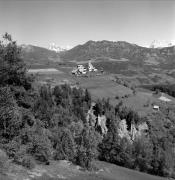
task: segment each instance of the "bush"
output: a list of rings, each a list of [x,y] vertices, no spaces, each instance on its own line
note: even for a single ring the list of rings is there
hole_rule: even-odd
[[[7,154],[10,158],[14,158],[16,153],[19,152],[20,147],[20,143],[18,141],[14,140],[11,141],[7,144],[4,145],[4,148]]]
[[[55,133],[54,141],[54,145],[56,150],[54,155],[54,159],[57,160],[62,160],[66,159],[67,160],[74,161],[74,158],[76,154],[76,148],[75,144],[74,139],[71,132],[70,131],[70,130],[64,127],[60,127],[62,128],[58,128],[56,135]]]
[[[77,152],[76,163],[84,168],[91,169],[92,169],[92,163],[93,159],[94,159],[99,156],[98,155],[97,147],[101,139],[98,133],[92,128],[90,128],[87,124],[86,126],[82,132],[81,135]]]
[[[120,99],[120,98],[117,94],[115,98],[116,99]]]
[[[0,173],[4,173],[3,174],[8,170],[9,163],[8,162],[8,157],[6,153],[4,151],[0,150]]]
[[[35,162],[31,156],[25,155],[22,159],[21,165],[29,169],[33,169],[35,166]]]
[[[27,154],[27,146],[21,146],[19,150],[15,155],[14,158],[14,162],[25,167],[29,169],[31,169],[35,167],[35,163],[33,159],[30,155]]]
[[[77,154],[76,163],[82,167],[89,170],[92,168],[92,155],[90,151],[88,151],[86,147],[80,146],[82,147],[79,147]]]
[[[49,164],[49,160],[51,156],[51,145],[49,140],[48,137],[44,136],[40,136],[36,134],[35,135],[31,143],[28,152],[29,150],[29,153],[35,157],[35,159],[41,162],[45,162],[43,163]]]

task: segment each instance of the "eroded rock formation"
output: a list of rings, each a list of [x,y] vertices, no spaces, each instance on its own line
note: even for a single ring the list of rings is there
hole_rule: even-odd
[[[131,123],[130,128],[129,130],[126,120],[127,119],[124,119],[120,121],[118,131],[119,134],[118,134],[121,138],[125,138],[124,137],[128,139],[130,142],[131,140],[131,142],[140,137],[143,135],[146,135],[147,129],[148,131],[148,126],[146,122],[142,123],[137,125],[133,123]]]
[[[108,130],[106,126],[106,117],[103,113],[103,115],[101,115],[97,112],[96,111],[96,103],[92,102],[90,109],[88,111],[86,118],[87,123],[91,126],[95,127],[98,131],[99,130],[102,135],[106,134]]]

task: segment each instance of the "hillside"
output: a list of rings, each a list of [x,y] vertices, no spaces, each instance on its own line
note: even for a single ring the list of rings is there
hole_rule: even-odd
[[[48,49],[31,45],[22,45],[22,55],[24,59],[28,62],[36,62],[41,63],[47,61],[52,61],[57,62],[61,60],[66,61],[86,61],[90,60],[99,61],[111,61],[122,62],[135,63],[140,66],[145,65],[164,65],[166,66],[174,64],[175,54],[175,46],[162,48],[149,48],[143,47],[123,41],[114,42],[110,41],[104,41],[89,41],[82,45],[79,45],[71,49],[61,53],[57,53]]]
[[[21,47],[22,51],[21,53],[22,57],[27,64],[30,65],[35,65],[33,64],[40,65],[49,65],[51,63],[55,62],[59,62],[60,60],[59,55],[54,51],[49,50],[45,48],[40,47],[31,45],[22,45]]]
[[[139,179],[146,180],[165,180],[166,178],[155,176],[140,172],[132,170],[115,165],[106,162],[98,161],[94,162],[99,169],[100,170],[90,172],[86,171],[80,170],[80,167],[73,164],[65,160],[57,162],[53,160],[49,166],[40,165],[36,165],[38,166],[32,170],[26,170],[26,169],[16,165],[17,166],[11,166],[11,173],[7,173],[6,177],[0,174],[0,179],[3,180],[13,180],[15,179],[22,180],[26,179],[31,180],[60,180],[64,179],[75,180],[122,180],[120,179],[127,180],[141,180]]]
[[[66,51],[61,57],[65,60],[70,60],[83,61],[91,59],[95,59],[95,60],[99,58],[110,59],[118,60],[124,58],[129,60],[133,62],[134,61],[145,62],[151,59],[153,60],[151,61],[155,61],[158,63],[164,63],[162,62],[169,63],[175,56],[175,47],[155,48],[147,48],[143,47],[123,41],[114,42],[110,41],[104,41],[89,41],[82,45],[79,45],[70,50]]]
[[[147,48],[126,42],[122,41],[115,42],[109,41],[89,41],[82,45],[79,45],[67,51],[59,53],[43,48],[31,45],[27,46],[22,46],[22,57],[29,67],[36,68],[57,68],[64,72],[65,70],[71,72],[71,69],[77,65],[77,63],[83,63],[87,64],[90,59],[97,69],[103,69],[106,73],[119,74],[128,79],[134,82],[138,85],[146,84],[163,83],[167,81],[171,83],[175,80],[174,70],[175,66],[175,46],[170,47],[158,48]],[[70,69],[64,69],[68,67]]]
[[[98,69],[102,69],[108,73],[117,74],[122,74],[125,78],[129,78],[133,77],[132,81],[135,80],[140,84],[161,83],[166,81],[173,82],[174,78],[175,58],[175,46],[160,48],[150,48],[142,47],[137,45],[122,41],[115,42],[109,41],[89,41],[83,45],[79,45],[70,50],[67,51],[60,55],[61,59],[66,62],[70,61],[72,62],[87,63],[90,59]]]
[[[83,168],[93,179],[97,179],[99,173],[91,174],[87,170],[97,170],[100,165],[96,167],[93,163],[96,160],[104,161],[128,168],[160,176],[171,177],[175,177],[175,164],[174,143],[175,136],[174,132],[175,128],[175,106],[173,103],[174,99],[167,99],[164,93],[159,97],[149,91],[145,92],[137,91],[136,87],[115,75],[104,73],[98,75],[93,73],[88,77],[73,77],[71,74],[61,71],[53,75],[52,73],[44,74],[45,77],[50,78],[47,85],[39,85],[39,76],[35,77],[27,74],[26,67],[21,58],[20,51],[16,43],[12,39],[10,35],[5,34],[4,40],[8,45],[1,43],[0,68],[1,73],[0,76],[1,81],[0,92],[0,135],[1,139],[0,146],[0,173],[12,175],[11,167],[18,165],[28,168],[28,172],[34,169],[47,166],[53,170],[52,162],[63,160],[67,160]],[[136,175],[130,171],[124,170],[122,174],[115,174],[117,170],[113,170],[109,168],[110,164],[105,164],[102,169],[101,175],[98,179],[116,179],[116,177],[123,177],[125,173],[129,174],[129,180],[134,174],[133,179],[141,179],[141,175]],[[63,79],[64,84],[56,84],[53,86],[49,81],[61,80],[66,75],[73,78],[76,82],[71,85],[67,79]],[[169,100],[170,104],[158,102],[156,98],[162,101]],[[155,104],[159,106],[157,111],[153,110]],[[81,179],[88,179],[85,173],[85,178],[80,176]],[[38,173],[35,170],[31,175]],[[42,68],[42,73],[46,72]],[[39,172],[43,171],[39,168]],[[29,48],[28,51],[33,50]],[[113,105],[111,103],[112,99]]]
[[[123,41],[114,42],[110,41],[102,41],[89,41],[82,45],[79,45],[69,50],[59,53],[57,53],[48,49],[31,45],[22,45],[22,56],[24,60],[29,64],[48,64],[54,62],[58,62],[62,61],[67,62],[67,61],[76,62],[92,60],[93,62],[100,63],[110,62],[111,63],[117,63],[135,66],[143,68],[145,65],[144,69],[146,70],[146,67],[155,67],[165,69],[170,69],[174,68],[175,54],[175,46],[162,48],[147,48],[143,47]]]

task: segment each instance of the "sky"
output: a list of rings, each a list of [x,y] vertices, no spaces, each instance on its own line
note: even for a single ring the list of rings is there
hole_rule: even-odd
[[[0,37],[6,32],[12,35],[13,39],[17,40],[18,44],[30,44],[44,47],[48,47],[50,43],[54,43],[60,46],[75,46],[79,44],[82,44],[89,40],[93,40],[98,41],[102,40],[119,41],[125,41],[143,46],[147,46],[154,40],[160,40],[175,41],[175,0],[0,0]]]

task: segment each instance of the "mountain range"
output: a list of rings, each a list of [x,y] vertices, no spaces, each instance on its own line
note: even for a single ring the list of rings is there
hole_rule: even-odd
[[[64,51],[57,53],[48,49],[30,45],[26,46],[22,45],[22,56],[27,63],[28,64],[44,64],[46,65],[52,63],[65,62],[63,63],[70,62],[76,63],[79,62],[86,62],[90,60],[99,68],[100,67],[104,68],[107,71],[114,73],[119,73],[122,71],[126,71],[123,73],[127,73],[131,71],[138,74],[138,71],[153,73],[154,72],[158,73],[158,71],[167,73],[168,72],[169,74],[174,73],[175,65],[175,46],[159,48],[149,48],[143,47],[123,41],[114,42],[110,41],[103,40],[105,41],[89,41],[82,45],[79,45],[69,50]]]
[[[67,51],[60,55],[61,59],[65,61],[85,61],[90,59],[96,61],[100,60],[98,59],[105,60],[111,60],[115,61],[124,59],[129,61],[136,62],[144,64],[149,64],[153,65],[174,63],[175,59],[175,46],[160,48],[149,48],[143,47],[123,41],[114,42],[110,41],[89,41],[82,45],[79,45]]]
[[[53,62],[57,62],[60,61],[60,57],[59,54],[58,54],[54,51],[49,50],[45,48],[31,45],[22,45],[21,48],[21,55],[27,65],[38,65],[49,64]]]
[[[171,41],[173,42],[166,41],[154,40],[149,47],[152,48],[159,48],[166,47],[170,47],[175,45],[175,42]]]
[[[69,46],[59,46],[54,43],[50,43],[52,44],[49,44],[49,48],[47,49],[54,51],[58,53],[63,51],[67,51],[67,50],[71,49],[71,46],[67,45]]]

